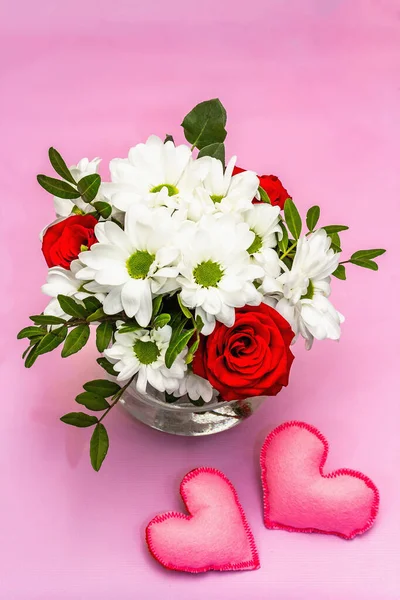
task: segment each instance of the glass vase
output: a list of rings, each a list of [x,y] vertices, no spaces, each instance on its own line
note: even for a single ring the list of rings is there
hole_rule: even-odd
[[[146,394],[139,393],[133,384],[124,393],[120,401],[121,405],[136,419],[153,428],[171,434],[186,436],[198,436],[218,433],[236,426],[253,414],[265,399],[265,397],[255,397],[244,400],[226,402],[213,400],[200,406],[193,405],[186,395],[172,403],[165,402],[165,394],[150,388]]]

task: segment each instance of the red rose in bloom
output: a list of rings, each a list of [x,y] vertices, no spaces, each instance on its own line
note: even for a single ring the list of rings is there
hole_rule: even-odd
[[[282,211],[286,199],[290,197],[287,191],[283,186],[281,182],[277,176],[273,175],[263,175],[259,177],[260,187],[266,192],[273,206],[279,206]],[[246,171],[243,169],[235,166],[233,171],[233,175]],[[263,201],[258,199],[254,198],[252,203],[260,203]]]
[[[89,248],[97,241],[94,232],[94,228],[98,221],[91,215],[73,215],[49,227],[44,234],[42,245],[42,250],[48,267],[61,266],[68,270],[72,261],[78,257],[82,246]]]
[[[236,310],[235,324],[230,328],[218,322],[212,334],[208,336],[201,336],[200,344],[193,361],[193,369],[194,373],[208,380],[214,388],[218,390],[224,400],[234,400],[263,395],[272,396],[277,394],[288,382],[290,370],[294,357],[290,349],[290,344],[294,336],[289,324],[277,311],[264,304],[255,307],[245,306]]]

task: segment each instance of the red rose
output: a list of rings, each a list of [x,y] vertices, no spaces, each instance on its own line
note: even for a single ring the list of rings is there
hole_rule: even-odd
[[[264,304],[255,307],[245,306],[236,310],[235,324],[229,328],[218,322],[212,334],[208,336],[201,336],[200,344],[193,361],[193,369],[194,373],[208,380],[214,388],[218,390],[224,400],[234,400],[263,395],[274,396],[288,383],[289,373],[294,357],[290,349],[290,344],[294,336],[289,324],[277,311]]]
[[[266,192],[273,206],[279,206],[282,211],[286,199],[290,197],[287,191],[283,186],[281,182],[277,176],[273,175],[263,175],[259,177],[259,184],[262,189]],[[235,166],[233,171],[233,175],[246,171],[243,169]],[[258,199],[254,198],[252,203],[259,203],[263,201]]]
[[[72,261],[77,258],[79,254],[82,250],[82,246],[89,248],[97,241],[94,232],[94,228],[98,221],[91,215],[73,215],[49,227],[44,234],[42,245],[42,250],[48,267],[61,266],[68,270]]]

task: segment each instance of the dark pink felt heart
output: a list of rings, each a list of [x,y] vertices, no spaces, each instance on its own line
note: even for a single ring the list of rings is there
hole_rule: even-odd
[[[266,528],[303,532],[314,532],[337,535],[345,539],[350,539],[368,530],[372,525],[377,515],[379,504],[379,493],[373,482],[361,473],[346,469],[340,469],[324,476],[323,469],[328,453],[328,443],[319,431],[306,423],[298,422],[289,422],[283,424],[271,432],[265,440],[261,454],[261,464],[264,499],[264,520]]]
[[[165,568],[193,573],[200,573],[211,570],[227,571],[232,570],[250,570],[259,568],[259,559],[253,536],[234,487],[224,474],[215,469],[202,467],[189,472],[184,478],[180,487],[180,492],[190,517],[182,513],[170,512],[156,516],[149,524],[146,530],[146,540],[151,553]]]

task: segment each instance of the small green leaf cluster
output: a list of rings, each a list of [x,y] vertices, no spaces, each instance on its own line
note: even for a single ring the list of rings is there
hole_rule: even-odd
[[[290,269],[296,252],[296,247],[303,229],[303,223],[299,212],[292,199],[288,198],[284,205],[284,218],[281,217],[282,238],[278,240],[279,257]],[[383,249],[372,249],[368,250],[361,250],[354,253],[349,260],[341,262],[332,274],[339,279],[346,280],[346,270],[343,264],[348,263],[373,270],[378,270],[378,265],[372,259],[381,255],[386,251]],[[336,254],[342,251],[339,233],[348,230],[348,226],[342,225],[325,225],[320,228],[325,230],[330,240],[330,246]],[[308,210],[306,215],[307,237],[315,231],[319,222],[321,210],[319,206],[315,205]]]
[[[79,394],[75,399],[78,404],[93,412],[104,412],[100,417],[82,412],[74,412],[68,413],[61,417],[61,421],[69,425],[82,428],[95,426],[94,427],[90,443],[90,457],[92,466],[94,470],[99,471],[108,451],[109,445],[109,440],[106,428],[102,422],[104,418],[115,404],[118,402],[123,392],[127,386],[123,388],[116,383],[105,379],[100,379],[86,382],[83,386],[85,391]]]
[[[187,346],[189,346],[186,358],[186,364],[192,362],[194,355],[200,343],[200,333],[204,325],[200,317],[194,318],[193,314],[183,303],[179,293],[171,297],[156,297],[153,302],[153,309],[152,320],[150,324],[150,328],[157,328],[169,324],[172,330],[171,338],[165,356],[165,363],[167,368],[171,368],[177,357]]]
[[[30,317],[35,325],[23,328],[17,335],[18,339],[28,338],[29,345],[23,356],[27,368],[31,367],[39,356],[53,350],[64,343],[61,353],[63,359],[81,350],[89,340],[91,323],[98,323],[96,331],[96,345],[99,352],[103,352],[110,344],[115,333],[117,316],[109,316],[104,313],[101,302],[93,296],[87,298],[80,302],[68,296],[59,295],[58,299],[61,309],[71,318],[67,319],[50,315],[34,315]]]
[[[55,171],[62,179],[59,179],[41,174],[37,176],[38,183],[48,192],[53,195],[64,199],[75,200],[81,198],[82,201],[93,206],[93,211],[89,213],[97,218],[101,217],[105,219],[110,218],[113,209],[109,203],[102,201],[95,201],[100,187],[101,181],[100,175],[96,173],[87,175],[76,181],[61,155],[55,148],[49,148],[49,159],[51,164]],[[83,213],[76,204],[73,211],[74,215]]]
[[[194,107],[185,117],[182,123],[186,140],[192,144],[192,149],[197,148],[199,151],[198,158],[205,156],[210,156],[220,160],[224,167],[225,164],[225,148],[224,143],[227,133],[226,128],[227,116],[226,111],[219,99],[212,99],[207,101],[202,102]]]

